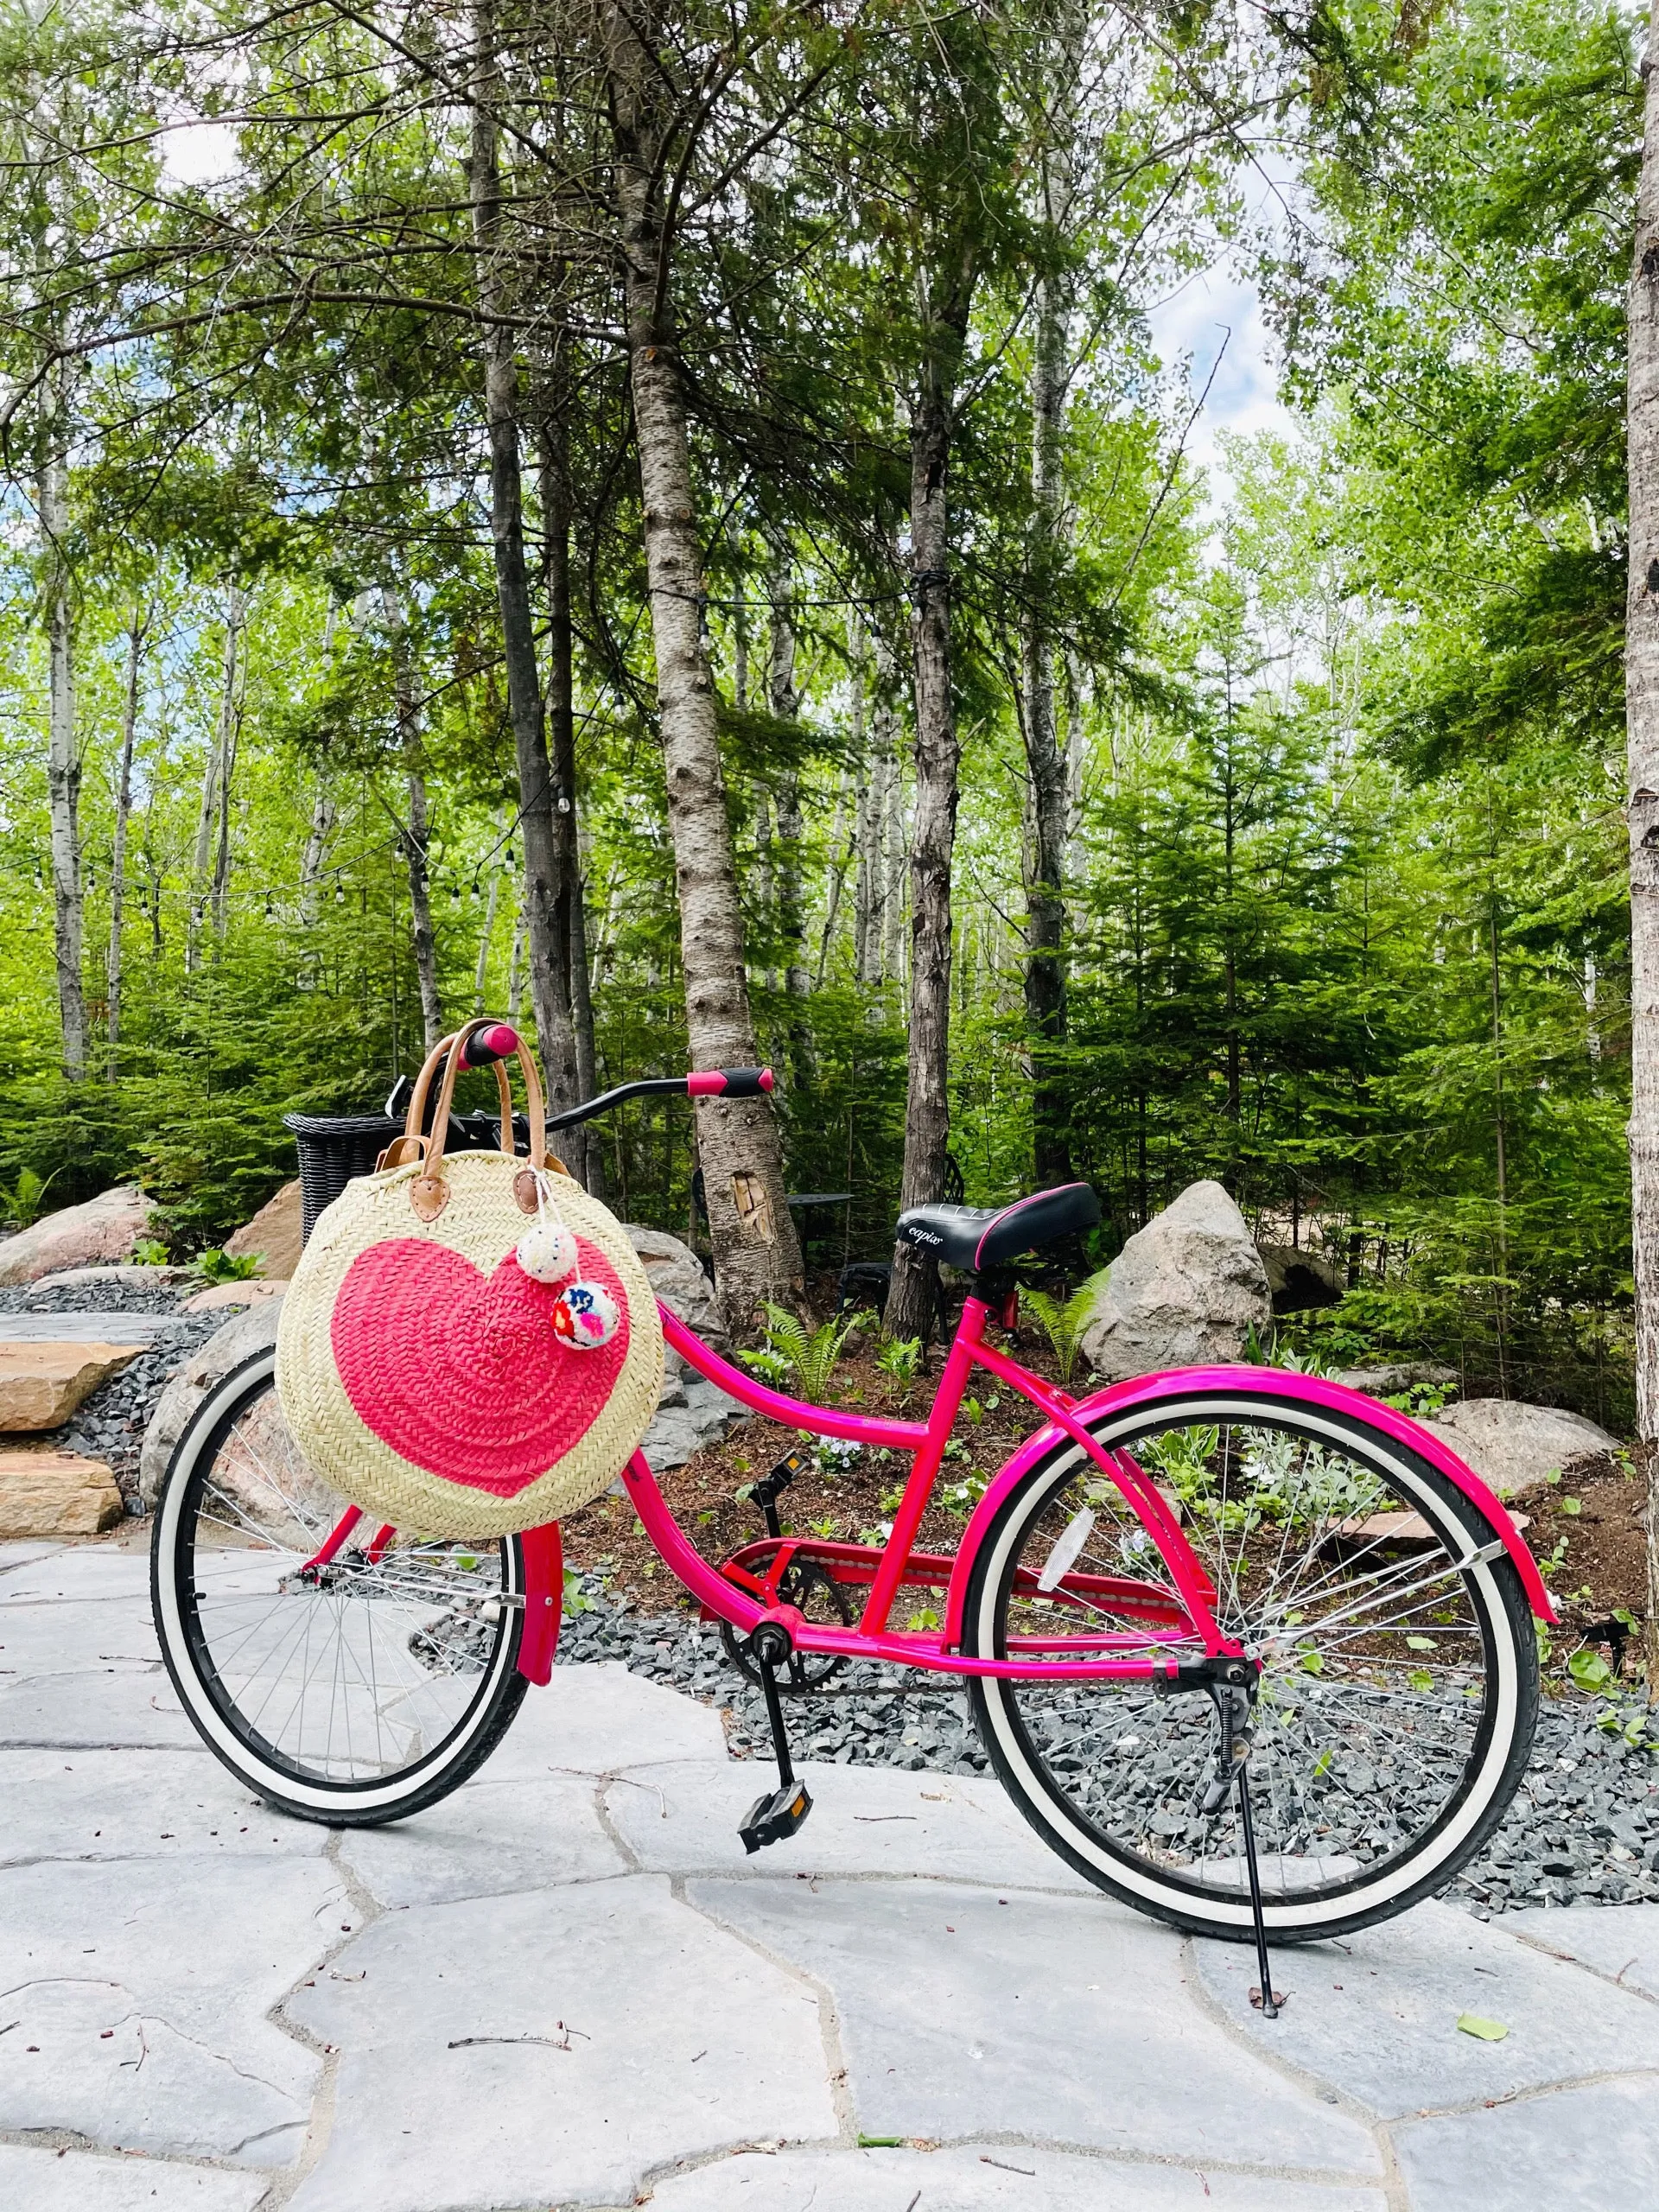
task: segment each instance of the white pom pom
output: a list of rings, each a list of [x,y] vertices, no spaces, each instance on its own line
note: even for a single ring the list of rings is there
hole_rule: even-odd
[[[581,1279],[564,1288],[552,1316],[556,1333],[574,1349],[598,1349],[611,1341],[620,1325],[620,1314],[615,1300],[601,1285]]]
[[[542,1218],[527,1228],[519,1240],[515,1252],[520,1269],[532,1280],[550,1286],[564,1283],[575,1274],[581,1261],[575,1235],[562,1224]]]

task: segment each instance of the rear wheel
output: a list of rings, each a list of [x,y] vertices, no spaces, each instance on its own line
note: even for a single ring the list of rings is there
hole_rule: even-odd
[[[1505,1810],[1529,1752],[1538,1697],[1535,1637],[1521,1579],[1484,1516],[1429,1463],[1358,1415],[1236,1391],[1144,1403],[1094,1427],[1101,1443],[1128,1453],[1175,1504],[1185,1535],[1216,1590],[1215,1618],[1258,1662],[1249,1773],[1268,1930],[1281,1942],[1328,1936],[1386,1917],[1444,1886],[1481,1847]],[[1197,1656],[1202,1645],[1180,1630],[1174,1581],[1145,1528],[1091,1459],[1066,1441],[1005,1502],[969,1572],[963,1648],[975,1656],[1049,1653],[1055,1680],[974,1680],[970,1695],[987,1753],[1032,1826],[1081,1873],[1127,1903],[1191,1930],[1245,1940],[1251,1928],[1236,1791],[1205,1812],[1221,1739],[1217,1711],[1204,1691],[1159,1697],[1148,1681],[1082,1681],[1064,1673],[1066,1637],[1122,1636],[1127,1656]]]
[[[155,1516],[151,1590],[156,1627],[173,1683],[200,1734],[230,1770],[268,1802],[299,1816],[340,1826],[376,1825],[416,1811],[448,1794],[479,1766],[509,1726],[528,1685],[515,1667],[524,1626],[524,1566],[518,1538],[464,1543],[394,1535],[380,1557],[371,1557],[375,1527],[366,1516],[330,1566],[302,1573],[348,1508],[298,1449],[275,1394],[275,1351],[264,1350],[232,1372],[204,1402],[175,1451]]]

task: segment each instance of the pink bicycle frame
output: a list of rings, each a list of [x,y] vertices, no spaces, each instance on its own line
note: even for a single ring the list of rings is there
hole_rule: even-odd
[[[791,1428],[912,1454],[912,1468],[882,1549],[810,1540],[764,1538],[717,1568],[698,1554],[676,1521],[642,1452],[622,1471],[626,1492],[658,1552],[705,1611],[747,1635],[766,1620],[779,1622],[801,1652],[880,1660],[962,1676],[1054,1679],[1058,1653],[1068,1675],[1082,1678],[1176,1680],[1181,1658],[1240,1656],[1242,1645],[1221,1633],[1212,1611],[1217,1594],[1164,1496],[1127,1451],[1103,1446],[1091,1431],[1103,1417],[1200,1393],[1244,1391],[1363,1417],[1438,1468],[1478,1510],[1517,1568],[1535,1615],[1552,1624],[1557,1617],[1535,1563],[1505,1509],[1485,1484],[1422,1425],[1338,1383],[1278,1370],[1230,1367],[1163,1371],[1074,1401],[984,1339],[995,1308],[968,1297],[925,1423],[874,1416],[794,1401],[717,1356],[666,1307],[659,1309],[669,1347],[741,1404]],[[1067,1437],[1094,1461],[1147,1530],[1175,1588],[1116,1577],[1069,1574],[1051,1595],[1061,1612],[1109,1595],[1117,1611],[1145,1619],[1148,1630],[1014,1639],[1009,1657],[987,1660],[961,1652],[967,1589],[974,1560],[1008,1494]],[[912,1550],[971,1375],[977,1366],[1026,1398],[1046,1420],[1007,1463],[980,1500],[954,1558]],[[526,1621],[518,1666],[534,1682],[550,1678],[562,1609],[562,1549],[556,1523],[524,1534]],[[812,1622],[777,1596],[791,1558],[821,1559],[843,1584],[870,1586],[856,1628]],[[939,1629],[894,1630],[888,1620],[904,1585],[946,1591],[944,1618]],[[350,1537],[361,1516],[351,1508],[309,1566],[325,1565]],[[368,1548],[378,1558],[391,1534],[380,1529]]]

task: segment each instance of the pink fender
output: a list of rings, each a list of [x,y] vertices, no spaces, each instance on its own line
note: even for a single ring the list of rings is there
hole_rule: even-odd
[[[1236,1366],[1170,1370],[1138,1377],[1076,1402],[1071,1412],[1079,1421],[1203,1390],[1247,1389],[1259,1395],[1313,1402],[1332,1410],[1353,1414],[1407,1446],[1445,1475],[1487,1520],[1515,1563],[1533,1611],[1544,1622],[1554,1624],[1559,1618],[1530,1552],[1503,1505],[1488,1486],[1449,1450],[1432,1429],[1349,1387],[1328,1380],[1285,1370]],[[944,1642],[947,1650],[960,1648],[969,1572],[1001,1504],[1040,1459],[1065,1440],[1065,1431],[1051,1423],[1033,1435],[1004,1466],[981,1499],[961,1542],[947,1601]]]
[[[524,1531],[521,1538],[525,1581],[525,1618],[517,1668],[531,1683],[545,1687],[550,1681],[561,1625],[563,1592],[562,1542],[559,1523],[552,1522]]]

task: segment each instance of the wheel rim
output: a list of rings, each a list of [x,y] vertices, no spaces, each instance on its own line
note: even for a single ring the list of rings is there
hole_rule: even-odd
[[[524,1602],[511,1542],[429,1541],[397,1533],[378,1562],[367,1555],[376,1530],[366,1516],[333,1564],[311,1579],[300,1573],[348,1507],[316,1472],[292,1439],[269,1376],[238,1394],[174,1476],[171,1596],[194,1708],[217,1741],[270,1780],[305,1796],[370,1800],[413,1789],[481,1726],[511,1660],[512,1611]]]
[[[1249,1771],[1263,1890],[1281,1925],[1312,1922],[1360,1898],[1401,1893],[1458,1853],[1491,1802],[1515,1713],[1516,1686],[1490,1561],[1471,1561],[1469,1535],[1431,1484],[1338,1426],[1241,1405],[1171,1413],[1111,1436],[1179,1506],[1184,1534],[1216,1587],[1217,1623],[1259,1656]],[[1046,1821],[1111,1878],[1231,1923],[1245,1916],[1246,1877],[1236,1790],[1208,1815],[1200,1808],[1220,1748],[1217,1713],[1203,1693],[1159,1699],[1147,1685],[1072,1681],[987,1684],[983,1702],[996,1738]],[[1169,1620],[1174,1583],[1141,1525],[1096,1466],[1071,1452],[1048,1484],[1034,1485],[1005,1522],[981,1599],[994,1648],[1031,1649],[1084,1633],[1117,1635],[1157,1656],[1197,1656],[1202,1646]],[[1139,1580],[1147,1595],[1114,1605],[1086,1576]],[[1052,1561],[1060,1569],[1046,1596],[1035,1586]],[[1154,1621],[1154,1591],[1166,1600],[1164,1621]]]

